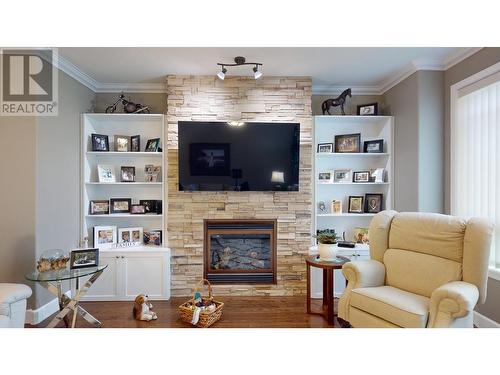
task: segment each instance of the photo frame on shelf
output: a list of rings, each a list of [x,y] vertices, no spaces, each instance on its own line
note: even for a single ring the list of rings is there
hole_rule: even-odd
[[[144,206],[145,210],[145,214],[161,214],[161,200],[140,200],[139,203]]]
[[[161,171],[161,166],[157,166],[150,164],[146,165],[145,166],[145,181],[148,182],[159,182]]]
[[[357,108],[357,115],[362,116],[377,116],[378,114],[378,103],[369,103],[371,104],[358,105]]]
[[[160,138],[152,138],[154,139],[149,139],[146,144],[145,151],[146,152],[157,152],[161,151],[160,144]]]
[[[120,152],[126,152],[130,151],[130,138],[129,136],[121,135],[115,135],[114,138],[114,143],[115,151]]]
[[[335,135],[335,153],[360,153],[361,136],[360,132],[359,133],[351,134]]]
[[[150,230],[148,231],[144,231],[143,237],[143,241],[144,245],[149,246],[161,246],[162,244],[162,230]]]
[[[333,153],[333,148],[334,150],[333,143],[319,143],[317,146],[317,153]]]
[[[350,169],[340,169],[338,170],[334,170],[334,175],[333,182],[336,183],[351,183],[352,181],[352,170]]]
[[[118,243],[134,243],[141,244],[143,241],[143,227],[135,227],[131,228],[119,228],[118,231]]]
[[[113,247],[113,245],[117,243],[117,226],[94,226],[94,247],[99,248],[109,248]]]
[[[130,136],[130,151],[133,152],[140,152],[140,135]]]
[[[383,194],[375,193],[369,193],[365,194],[365,212],[368,213],[377,213],[383,210]]]
[[[383,183],[384,181],[385,169],[383,168],[378,168],[370,171],[370,182],[377,183]]]
[[[364,201],[364,197],[362,196],[349,196],[348,201],[348,212],[351,213],[356,213],[360,214],[364,212],[364,204],[363,206]]]
[[[342,212],[342,201],[338,200],[332,200],[331,205],[331,213],[334,214],[341,214]]]
[[[145,209],[144,205],[138,204],[132,204],[130,213],[133,214],[145,214]]]
[[[112,183],[116,182],[115,169],[113,165],[108,165],[100,164],[97,166],[98,176],[98,182],[103,183]]]
[[[92,248],[90,249],[81,249],[71,250],[70,255],[70,269],[76,269],[92,267],[97,267],[99,264],[99,248]]]
[[[322,172],[319,172],[318,175],[318,183],[332,183],[333,181],[333,173],[330,171],[326,171]]]
[[[353,172],[353,177],[352,182],[357,183],[369,183],[371,174],[370,171],[355,171],[357,172]]]
[[[319,201],[317,205],[318,213],[320,214],[324,214],[328,213],[326,205],[324,201]]]
[[[384,140],[382,139],[379,139],[375,140],[369,140],[364,142],[364,146],[363,151],[365,153],[383,153],[384,151]]]
[[[111,198],[110,201],[110,214],[129,213],[130,213],[131,203],[131,198]]]
[[[102,215],[109,214],[109,200],[90,200],[89,205],[89,214],[92,215]]]
[[[121,182],[135,182],[135,167],[133,166],[121,166],[120,170],[121,174]]]
[[[108,152],[109,150],[109,139],[108,135],[98,134],[92,133],[91,135],[92,151],[97,152]]]
[[[361,244],[368,244],[369,242],[369,228],[361,227],[355,227],[353,231],[353,238],[354,242]]]

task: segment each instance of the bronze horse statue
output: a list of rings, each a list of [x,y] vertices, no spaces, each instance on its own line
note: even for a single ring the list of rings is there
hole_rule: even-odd
[[[329,99],[325,100],[322,104],[322,112],[324,116],[327,112],[329,116],[331,114],[329,110],[332,107],[340,106],[341,108],[342,115],[345,115],[344,108],[345,101],[347,96],[352,97],[351,90],[349,87],[348,89],[344,90],[337,98],[333,99]]]

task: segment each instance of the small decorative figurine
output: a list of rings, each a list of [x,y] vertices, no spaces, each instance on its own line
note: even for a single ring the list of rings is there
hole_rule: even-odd
[[[105,112],[108,113],[114,113],[116,110],[118,103],[124,104],[123,105],[123,109],[124,113],[129,113],[133,114],[142,113],[150,113],[149,106],[142,106],[144,105],[138,103],[134,103],[128,100],[126,100],[124,94],[122,93],[117,101],[113,104],[107,107]]]
[[[150,310],[154,306],[148,302],[148,296],[143,294],[139,294],[135,299],[133,310],[133,315],[136,320],[146,321],[157,320],[157,314]]]
[[[344,108],[345,101],[347,96],[352,97],[351,90],[349,87],[348,89],[344,90],[337,98],[333,99],[329,99],[325,100],[322,104],[322,112],[324,116],[326,114],[331,115],[330,111],[329,111],[331,107],[333,107],[340,106],[341,108],[342,115],[345,115]]]

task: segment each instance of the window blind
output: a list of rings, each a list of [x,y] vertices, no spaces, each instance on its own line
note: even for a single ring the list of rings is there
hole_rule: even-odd
[[[451,136],[451,214],[467,218],[475,216],[488,217],[495,225],[495,232],[490,259],[491,266],[500,267],[500,80],[498,75],[494,81],[491,77],[477,82],[458,91],[455,106],[454,121],[452,121]]]

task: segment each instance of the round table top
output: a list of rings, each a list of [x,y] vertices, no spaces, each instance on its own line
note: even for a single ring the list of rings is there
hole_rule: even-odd
[[[330,261],[319,260],[319,255],[314,255],[312,256],[307,256],[305,259],[306,263],[312,266],[320,268],[324,268],[341,269],[344,264],[350,261],[350,259],[346,257],[339,255],[338,254],[336,260]]]
[[[80,277],[92,275],[105,269],[108,265],[104,265],[90,267],[71,269],[67,268],[63,269],[46,271],[42,272],[34,271],[24,277],[28,280],[38,282],[55,281],[59,281],[79,278]]]

